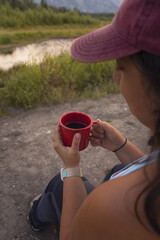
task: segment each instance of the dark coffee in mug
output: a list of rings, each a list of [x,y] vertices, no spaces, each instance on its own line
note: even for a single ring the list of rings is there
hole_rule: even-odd
[[[64,125],[66,126],[66,127],[74,129],[81,129],[86,127],[88,126],[84,124],[79,122],[71,122]]]

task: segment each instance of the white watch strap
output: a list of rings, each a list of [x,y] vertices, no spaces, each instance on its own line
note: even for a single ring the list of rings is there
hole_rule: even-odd
[[[83,176],[82,173],[82,168],[62,168],[60,172],[61,176],[61,178],[62,182],[64,178],[69,177],[82,177]]]

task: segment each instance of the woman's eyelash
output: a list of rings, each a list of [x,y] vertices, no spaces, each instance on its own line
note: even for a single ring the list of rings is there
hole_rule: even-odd
[[[116,70],[124,70],[124,68],[122,67],[116,67]]]

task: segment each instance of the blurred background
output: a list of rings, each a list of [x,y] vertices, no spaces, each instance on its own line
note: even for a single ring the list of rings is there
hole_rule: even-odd
[[[5,116],[8,112],[10,107],[19,108],[33,108],[42,105],[47,105],[80,99],[89,98],[97,98],[102,97],[109,93],[118,92],[117,86],[110,81],[115,62],[92,64],[87,64],[77,63],[70,57],[69,50],[72,41],[79,36],[110,23],[115,15],[122,0],[0,0],[0,116]]]

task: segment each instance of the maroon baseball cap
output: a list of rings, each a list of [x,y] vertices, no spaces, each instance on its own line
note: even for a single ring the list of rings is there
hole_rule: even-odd
[[[124,0],[119,9],[111,24],[108,25],[97,30],[80,37],[74,41],[71,47],[71,54],[77,61],[84,62],[99,62],[118,58],[127,56],[133,54],[142,50],[156,55],[160,55],[160,0]]]

